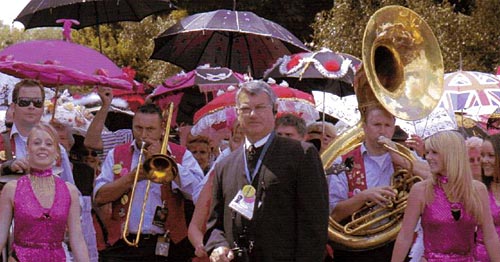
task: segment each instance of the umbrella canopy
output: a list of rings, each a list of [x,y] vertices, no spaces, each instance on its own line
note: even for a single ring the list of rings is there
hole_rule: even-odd
[[[163,84],[156,87],[151,97],[153,98],[181,90],[187,88],[198,87],[200,92],[206,93],[213,91],[222,90],[226,91],[227,88],[232,85],[237,85],[245,80],[245,76],[242,74],[234,72],[231,69],[223,67],[213,67],[201,66],[193,70],[186,73],[181,73],[166,79]]]
[[[440,102],[440,105],[448,110],[463,113],[468,113],[470,117],[477,119],[480,115],[492,113],[496,107],[500,106],[500,79],[492,74],[470,71],[458,71],[456,72],[444,74],[444,92]]]
[[[361,60],[351,55],[341,53],[337,53],[323,47],[322,51],[299,53],[292,55],[286,55],[278,59],[275,64],[264,73],[264,78],[272,78],[278,80],[284,80],[296,88],[310,93],[314,90],[325,91],[340,96],[345,96],[355,94],[352,85],[355,73],[361,64]]]
[[[46,86],[73,85],[99,85],[122,89],[132,89],[132,84],[128,81],[117,78],[112,78],[100,75],[90,75],[74,69],[50,63],[43,64],[29,63],[12,60],[3,56],[0,60],[0,72],[20,78],[36,79]]]
[[[436,107],[429,115],[421,119],[415,120],[408,120],[396,119],[396,125],[400,126],[406,133],[419,135],[424,138],[429,136],[439,131],[457,129],[457,124],[452,115],[445,109],[441,107]],[[331,115],[347,126],[343,129],[356,125],[360,121],[361,117],[358,107],[358,102],[355,95],[353,95],[342,97],[327,93],[325,100],[326,104],[325,108],[322,104],[317,104],[317,109],[321,111],[324,107],[325,109],[324,113]],[[317,91],[313,91],[315,100],[321,103],[323,100],[323,92]]]
[[[108,76],[117,77],[122,75],[122,70],[111,60],[106,56],[93,49],[89,48],[85,46],[65,41],[57,40],[32,40],[30,41],[21,42],[8,46],[0,51],[0,57],[5,56],[10,56],[17,61],[32,63],[44,63],[47,61],[51,61],[56,64],[77,70],[87,74],[96,74],[97,71],[105,71]]]
[[[38,27],[59,26],[63,26],[59,23],[55,21],[59,19],[74,19],[79,21],[79,24],[74,24],[74,27],[78,29],[94,25],[124,21],[140,21],[145,17],[155,13],[172,10],[174,5],[168,0],[69,0],[31,0],[15,19],[23,24],[26,29]]]
[[[235,90],[223,94],[215,98],[206,105],[197,111],[194,116],[194,125],[191,131],[193,135],[199,135],[221,130],[229,132],[236,117],[236,95],[237,91]],[[309,94],[296,89],[274,84],[271,86],[277,97],[278,110],[278,114],[283,113],[293,113],[300,116],[308,123],[313,122],[319,118],[319,114],[314,105],[314,98]]]
[[[175,126],[179,123],[193,125],[193,116],[195,112],[211,100],[215,95],[217,90],[226,90],[230,86],[236,86],[240,83],[245,81],[246,76],[235,72],[228,68],[222,67],[198,66],[200,67],[186,73],[181,73],[166,79],[163,84],[157,86],[149,97],[163,109],[171,102],[175,103],[175,107],[172,118],[172,125]]]
[[[320,91],[312,91],[313,96],[315,101],[316,109],[321,112],[343,122],[349,126],[354,126],[360,120],[360,115],[357,106],[357,101],[355,95],[351,95],[342,97],[335,95],[331,93],[327,93]]]
[[[227,67],[238,72],[250,72],[254,78],[261,78],[265,70],[271,66],[275,60],[284,55],[307,51],[307,47],[296,37],[280,25],[258,16],[251,12],[223,10],[218,10],[209,12],[194,14],[183,19],[168,29],[155,39],[155,46],[151,58],[167,61],[186,70],[194,70],[198,65],[207,64]]]

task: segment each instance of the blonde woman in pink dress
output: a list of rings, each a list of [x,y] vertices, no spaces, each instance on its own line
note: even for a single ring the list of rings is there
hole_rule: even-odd
[[[0,196],[0,250],[4,248],[7,242],[8,233],[13,219],[15,220],[14,233],[11,256],[8,261],[35,261],[66,262],[66,256],[62,245],[67,228],[69,235],[69,239],[75,262],[85,262],[89,261],[87,250],[81,229],[80,216],[79,192],[74,185],[65,182],[53,172],[52,168],[60,157],[58,135],[52,127],[46,124],[37,124],[31,131],[27,139],[27,146],[28,158],[13,162],[11,167],[13,171],[29,166],[29,173],[14,181],[7,183]]]
[[[422,182],[416,184],[411,188],[401,230],[396,241],[392,257],[393,262],[404,261],[413,240],[413,231],[420,217],[424,235],[424,258],[429,262],[474,262],[474,233],[477,226],[483,229],[485,246],[492,261],[500,261],[500,243],[494,227],[488,201],[488,193],[485,185],[479,181],[473,179],[464,138],[460,133],[453,131],[441,131],[426,139],[425,145],[426,157],[431,170],[432,176]]]

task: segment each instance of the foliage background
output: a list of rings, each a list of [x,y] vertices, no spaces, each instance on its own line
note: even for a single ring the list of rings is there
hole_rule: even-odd
[[[430,1],[413,1],[391,0],[372,1],[362,0],[337,0],[333,9],[318,13],[313,25],[314,31],[314,40],[308,44],[315,50],[322,46],[327,47],[333,50],[351,54],[361,58],[362,43],[364,28],[372,14],[382,6],[397,4],[408,7],[418,13],[429,25],[440,43],[446,72],[457,71],[458,69],[494,73],[500,61],[499,43],[500,35],[499,25],[500,19],[500,1],[494,0],[476,1],[469,16],[457,11],[449,2],[437,3]]]

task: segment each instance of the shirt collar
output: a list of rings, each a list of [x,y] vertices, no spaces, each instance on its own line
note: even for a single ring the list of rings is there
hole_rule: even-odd
[[[270,133],[264,137],[256,142],[254,144],[253,142],[254,147],[258,148],[264,145],[270,137],[271,135],[271,133]],[[249,138],[245,138],[245,148],[248,149],[252,144],[248,139]]]
[[[17,128],[16,124],[14,123],[11,129],[10,136],[11,139],[16,133],[23,141],[26,141],[27,139],[28,138],[21,135],[21,134]]]

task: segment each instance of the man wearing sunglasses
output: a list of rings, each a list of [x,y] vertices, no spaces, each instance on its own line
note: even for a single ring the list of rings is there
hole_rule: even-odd
[[[40,122],[44,109],[45,92],[44,88],[39,82],[32,80],[22,80],[15,85],[12,95],[12,103],[10,106],[13,113],[13,125],[10,132],[7,136],[0,137],[0,154],[2,150],[6,157],[0,158],[0,175],[25,174],[29,167],[27,158],[26,145],[27,137],[32,128]],[[61,152],[61,159],[59,159],[57,164],[61,169],[61,178],[73,184],[74,181],[66,150],[60,144]]]

